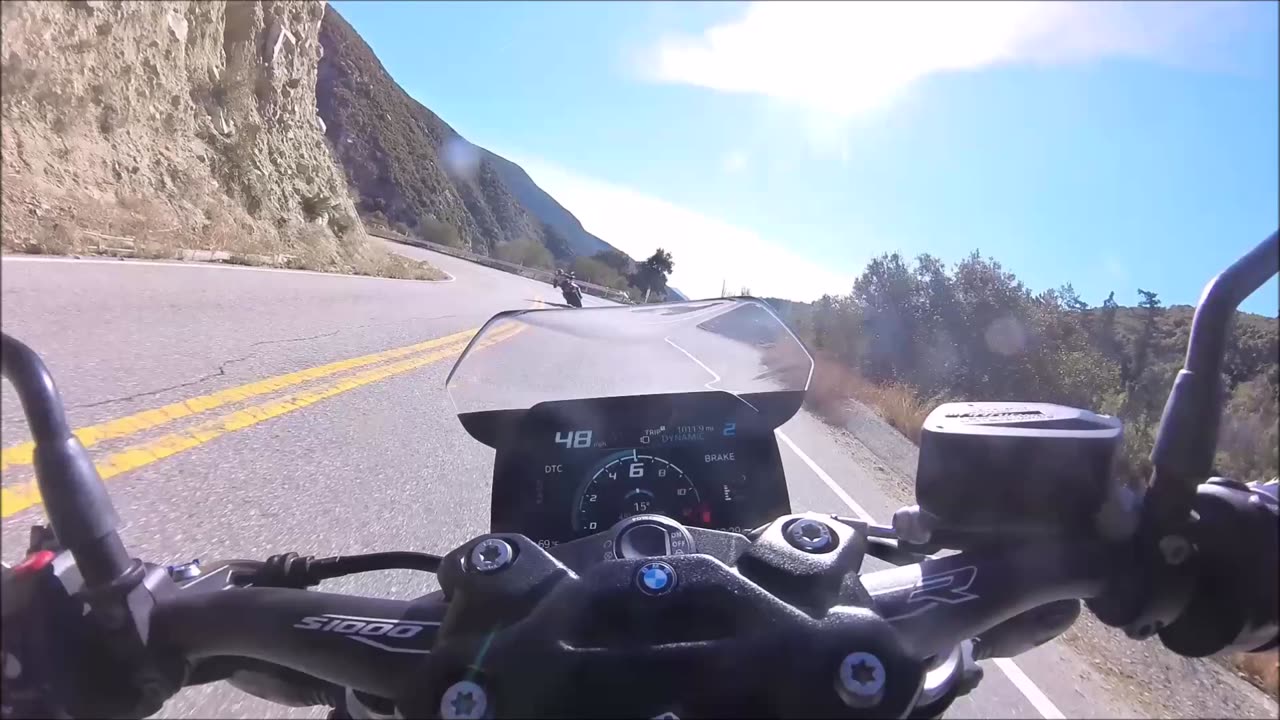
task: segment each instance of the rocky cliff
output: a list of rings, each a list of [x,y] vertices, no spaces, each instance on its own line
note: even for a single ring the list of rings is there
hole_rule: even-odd
[[[126,235],[160,249],[181,246],[238,252],[287,253],[306,266],[365,271],[372,254],[341,174],[326,144],[316,110],[317,71],[323,50],[317,35],[327,5],[303,0],[125,2],[97,0],[66,2],[6,2],[0,3],[3,121],[4,245],[11,248],[51,238],[73,250],[91,240]]]

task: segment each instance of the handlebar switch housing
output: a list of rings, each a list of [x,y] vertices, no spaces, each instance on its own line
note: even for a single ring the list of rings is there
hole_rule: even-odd
[[[1277,585],[1257,581],[1280,564],[1280,512],[1276,498],[1263,487],[1246,485],[1222,478],[1212,478],[1198,487],[1193,505],[1196,521],[1192,543],[1197,550],[1187,564],[1193,564],[1194,583],[1188,603],[1176,620],[1159,632],[1160,640],[1173,651],[1185,656],[1200,657],[1223,652],[1248,652],[1261,650],[1277,637]]]

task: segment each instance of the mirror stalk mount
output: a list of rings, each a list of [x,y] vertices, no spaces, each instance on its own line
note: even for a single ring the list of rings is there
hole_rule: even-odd
[[[1130,566],[1141,570],[1110,578],[1105,593],[1088,601],[1089,609],[1106,625],[1122,628],[1130,638],[1141,640],[1161,632],[1179,617],[1192,597],[1194,574],[1181,571],[1181,562],[1164,549],[1192,542],[1198,529],[1192,511],[1198,487],[1212,476],[1224,396],[1222,373],[1229,335],[1239,304],[1280,271],[1280,234],[1274,233],[1207,284],[1195,311],[1183,370],[1179,371],[1167,399],[1151,455],[1154,470],[1143,498],[1134,542],[1116,550],[1135,554]]]
[[[1145,500],[1151,520],[1157,526],[1170,527],[1184,521],[1198,485],[1208,479],[1212,472],[1224,402],[1222,373],[1228,342],[1236,311],[1240,303],[1276,274],[1280,266],[1280,234],[1274,233],[1205,285],[1193,318],[1184,366],[1177,375],[1165,405],[1151,455],[1154,470]]]

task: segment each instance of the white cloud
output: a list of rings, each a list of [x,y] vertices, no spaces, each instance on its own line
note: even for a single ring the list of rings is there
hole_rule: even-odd
[[[722,163],[725,173],[734,174],[744,171],[747,167],[749,162],[748,154],[741,150],[733,150],[725,154]]]
[[[760,95],[843,120],[887,105],[918,81],[933,74],[975,70],[1005,64],[1064,64],[1124,56],[1174,64],[1194,62],[1196,52],[1244,22],[1242,2],[1148,2],[1126,3],[958,1],[910,2],[893,1],[827,2],[790,1],[753,3],[741,19],[709,28],[699,36],[671,36],[663,39],[648,58],[646,71],[656,81],[699,86],[725,92]]]
[[[508,158],[522,166],[534,181],[583,222],[585,228],[636,259],[644,259],[660,246],[671,252],[676,266],[669,283],[693,298],[718,297],[723,283],[734,293],[747,286],[755,296],[774,296],[797,300],[813,300],[825,293],[847,293],[855,276],[805,259],[749,230],[631,189],[586,177],[547,162],[507,154]],[[862,267],[862,258],[845,258],[848,267]]]

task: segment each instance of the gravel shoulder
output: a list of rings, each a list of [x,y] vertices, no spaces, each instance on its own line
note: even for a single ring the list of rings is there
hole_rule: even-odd
[[[1101,624],[1086,609],[1072,628],[1052,643],[1080,658],[1096,676],[1096,683],[1086,683],[1083,687],[1103,687],[1116,711],[1136,717],[1231,717],[1276,718],[1278,710],[1276,702],[1217,660],[1184,658],[1166,650],[1158,641],[1136,642]],[[840,448],[869,470],[880,489],[893,500],[904,505],[914,503],[914,477],[918,456],[917,447],[866,407],[851,401],[843,427],[830,427],[831,435]]]

